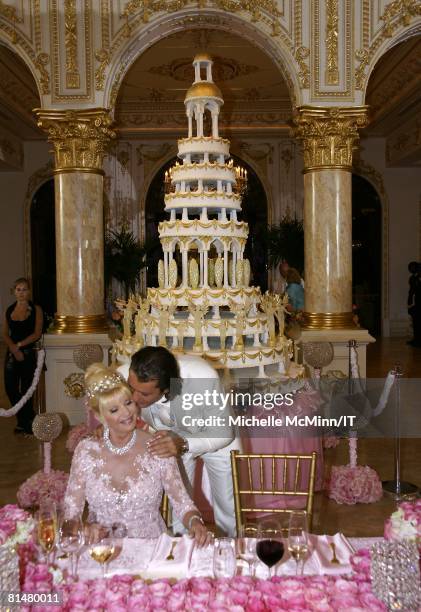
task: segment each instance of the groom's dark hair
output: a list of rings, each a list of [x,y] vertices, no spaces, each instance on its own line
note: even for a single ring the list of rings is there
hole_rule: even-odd
[[[171,399],[180,393],[181,387],[180,373],[178,363],[175,357],[170,351],[163,347],[148,346],[141,349],[132,355],[130,366],[130,370],[134,372],[139,381],[146,382],[153,380],[157,381],[159,389],[166,392],[167,399]]]

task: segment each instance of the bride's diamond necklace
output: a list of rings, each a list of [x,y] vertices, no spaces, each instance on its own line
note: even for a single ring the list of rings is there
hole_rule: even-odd
[[[127,453],[134,445],[136,441],[137,435],[136,428],[133,432],[132,436],[125,446],[119,447],[113,445],[110,440],[109,433],[109,428],[105,426],[103,435],[104,443],[107,449],[114,454],[118,455],[122,455]]]

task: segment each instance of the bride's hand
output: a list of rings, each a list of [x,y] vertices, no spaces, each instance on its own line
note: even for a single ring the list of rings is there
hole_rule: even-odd
[[[208,546],[212,542],[213,538],[213,534],[207,530],[207,528],[199,520],[195,520],[192,522],[192,526],[189,532],[190,537],[194,539],[196,544],[200,547]]]

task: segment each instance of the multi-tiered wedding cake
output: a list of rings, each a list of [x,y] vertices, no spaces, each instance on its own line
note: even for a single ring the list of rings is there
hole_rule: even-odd
[[[178,141],[178,153],[181,163],[177,162],[166,175],[165,210],[170,213],[170,219],[159,224],[159,233],[164,255],[158,266],[158,288],[148,288],[147,298],[133,297],[127,302],[117,301],[119,308],[123,309],[123,338],[115,342],[114,351],[118,361],[126,361],[133,352],[145,345],[163,345],[174,351],[197,354],[211,361],[214,366],[231,369],[255,367],[259,376],[266,376],[265,367],[270,366],[284,376],[291,370],[292,344],[284,335],[284,317],[286,302],[281,296],[266,294],[262,296],[259,288],[250,286],[250,261],[243,256],[248,234],[248,224],[236,218],[241,209],[241,196],[247,177],[246,171],[234,166],[229,151],[229,141],[219,136],[218,124],[219,114],[223,101],[221,92],[212,79],[212,60],[207,54],[199,54],[194,59],[195,80],[184,98],[188,123],[188,137]]]

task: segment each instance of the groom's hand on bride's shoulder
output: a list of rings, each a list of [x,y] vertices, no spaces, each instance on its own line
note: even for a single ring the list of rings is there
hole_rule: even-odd
[[[174,457],[180,456],[184,450],[186,441],[174,432],[165,430],[165,431],[157,431],[147,443],[148,451],[153,455],[161,458]]]

